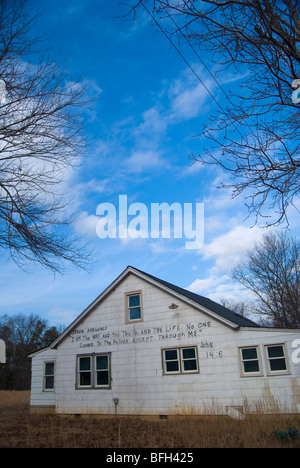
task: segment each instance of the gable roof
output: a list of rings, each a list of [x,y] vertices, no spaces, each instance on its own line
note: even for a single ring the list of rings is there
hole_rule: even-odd
[[[160,279],[154,276],[137,269],[129,265],[90,305],[67,327],[64,331],[50,346],[50,348],[56,348],[59,343],[77,326],[93,311],[95,307],[99,305],[129,274],[133,274],[141,278],[155,286],[160,288],[187,303],[193,307],[205,313],[209,316],[217,320],[234,329],[237,329],[241,327],[260,327],[258,324],[209,299]]]
[[[166,287],[187,298],[214,313],[235,324],[239,327],[258,327],[260,326],[256,323],[215,302],[210,299],[192,292],[183,288],[174,285],[170,283],[148,274],[139,270],[135,269],[141,273],[158,282]]]

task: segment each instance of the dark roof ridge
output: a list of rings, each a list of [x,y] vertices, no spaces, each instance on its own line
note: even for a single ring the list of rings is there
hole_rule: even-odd
[[[240,327],[261,327],[257,323],[237,313],[226,307],[221,305],[210,299],[183,288],[175,285],[164,280],[162,280],[154,276],[136,268],[132,266],[128,266],[131,268],[139,272],[174,291],[199,304],[226,319],[234,323]]]

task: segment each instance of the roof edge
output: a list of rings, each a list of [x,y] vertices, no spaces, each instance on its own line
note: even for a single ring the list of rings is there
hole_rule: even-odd
[[[157,287],[164,290],[183,301],[195,308],[205,313],[215,319],[234,329],[239,329],[240,326],[200,304],[189,298],[185,295],[180,293],[180,291],[177,291],[171,287],[171,283],[166,282],[133,267],[127,267],[132,269],[134,274],[138,273],[141,278],[148,282],[149,282]],[[185,288],[177,288],[183,290]],[[175,289],[177,287],[174,285]]]
[[[56,348],[57,346],[70,332],[74,328],[105,298],[117,285],[120,282],[129,274],[131,267],[127,267],[108,287],[104,289],[100,295],[76,318],[56,339],[50,346],[52,348]]]
[[[166,291],[175,297],[177,297],[184,302],[197,309],[203,312],[212,318],[219,321],[233,329],[238,330],[240,326],[229,319],[209,309],[183,294],[179,291],[185,291],[184,288],[178,288],[170,283],[166,282],[144,272],[131,266],[127,266],[125,270],[78,316],[59,336],[49,347],[52,349],[56,348],[69,334],[106,296],[123,280],[131,273],[161,289]],[[177,291],[171,287],[179,289]],[[190,291],[186,290],[187,294]]]

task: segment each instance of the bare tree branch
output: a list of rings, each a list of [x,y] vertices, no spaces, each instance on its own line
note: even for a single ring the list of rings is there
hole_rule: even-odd
[[[255,307],[257,315],[267,317],[271,326],[298,328],[300,323],[300,245],[298,241],[283,234],[266,234],[261,242],[256,244],[253,249],[249,250],[245,259],[233,271],[233,278],[238,281],[255,294],[257,298],[257,302]]]
[[[208,143],[202,153],[191,155],[191,161],[217,165],[230,175],[232,182],[221,187],[231,189],[233,197],[243,195],[246,199],[250,214],[254,214],[256,223],[263,218],[267,226],[288,220],[287,210],[299,197],[300,145],[298,136],[300,123],[300,103],[292,99],[292,83],[300,78],[300,6],[298,0],[204,0],[200,2],[192,0],[156,0],[151,12],[170,37],[176,35],[189,43],[201,61],[201,51],[209,52],[224,74],[230,70],[244,79],[237,92],[227,93],[219,83],[219,87],[225,99],[219,101],[220,110],[217,116],[212,116],[199,135],[206,137]],[[134,4],[132,10],[152,2],[146,0]],[[276,218],[268,217],[275,212]]]
[[[26,59],[37,46],[37,42],[30,37],[30,29],[34,18],[28,8],[26,0],[9,1],[1,0],[0,5],[0,77],[2,85],[0,108],[0,247],[9,251],[11,256],[21,267],[29,261],[34,261],[59,272],[66,260],[78,266],[83,265],[87,254],[84,248],[80,249],[75,240],[69,237],[67,227],[71,221],[64,213],[69,203],[63,189],[64,180],[72,168],[77,165],[85,145],[83,134],[83,124],[79,111],[87,103],[85,88],[79,81],[73,83],[62,71],[61,64],[51,58],[47,52],[41,55],[38,63],[33,64]]]

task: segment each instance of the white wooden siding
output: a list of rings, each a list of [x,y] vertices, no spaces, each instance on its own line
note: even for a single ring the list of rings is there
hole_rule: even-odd
[[[57,347],[37,354],[32,358],[32,385],[31,406],[55,405],[58,413],[82,413],[115,414],[114,397],[119,398],[117,414],[192,414],[205,412],[226,413],[227,406],[242,406],[245,411],[267,411],[300,412],[300,364],[292,363],[292,341],[300,337],[299,331],[251,328],[234,329],[200,311],[166,291],[131,273],[111,291]],[[111,352],[111,372],[112,380],[110,389],[76,389],[76,355]],[[197,346],[199,361],[199,374],[163,375],[162,348]],[[285,343],[288,358],[289,374],[268,377],[264,345]],[[241,377],[239,347],[258,346],[261,354],[262,377]],[[143,310],[143,322],[125,324],[125,293],[142,290]],[[56,359],[55,393],[43,392],[43,362],[50,358]],[[177,309],[168,309],[173,302],[179,305]]]

